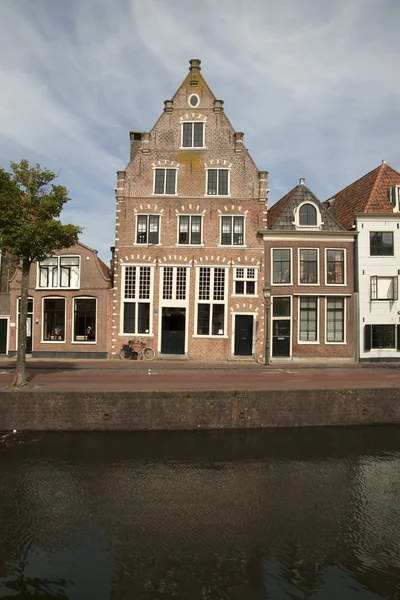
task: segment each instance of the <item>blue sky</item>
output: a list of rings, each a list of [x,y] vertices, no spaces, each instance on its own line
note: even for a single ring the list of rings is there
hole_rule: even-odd
[[[400,2],[393,0],[194,0],[0,0],[0,165],[7,168],[10,160],[29,159],[60,173],[59,181],[68,187],[72,199],[63,213],[63,220],[85,227],[81,240],[97,250],[106,263],[114,240],[116,171],[125,168],[129,153],[129,130],[150,130],[162,111],[164,99],[170,99],[186,75],[190,58],[201,58],[203,74],[217,98],[225,100],[225,111],[236,130],[245,132],[245,141],[259,169],[269,170],[270,205],[279,199],[302,178],[322,201],[386,160],[395,168],[400,170],[400,59],[399,42]]]

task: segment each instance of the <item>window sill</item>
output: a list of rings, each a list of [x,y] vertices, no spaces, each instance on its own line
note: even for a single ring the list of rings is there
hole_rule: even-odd
[[[198,248],[203,247],[206,245],[203,243],[199,244],[175,244],[175,247],[184,248]]]
[[[348,284],[346,283],[326,283],[325,285],[328,287],[344,287]]]
[[[297,285],[304,287],[320,287],[321,284],[319,283],[300,283]]]
[[[133,246],[138,247],[157,247],[163,245],[160,242],[156,244],[148,243],[137,243],[137,242],[133,244]]]
[[[321,343],[318,341],[301,341],[299,339],[297,343],[300,345],[318,345]]]
[[[227,198],[231,197],[231,194],[204,194],[204,197],[207,198]],[[238,216],[242,216],[244,215],[240,215]]]
[[[333,345],[335,346],[340,345],[344,346],[347,345],[347,342],[343,341],[339,342],[330,342],[326,341],[325,344],[328,345]]]
[[[257,294],[232,294],[231,297],[236,298],[247,298],[254,299],[252,298],[257,298],[260,296]]]
[[[287,286],[285,287],[293,286],[293,283],[271,283],[272,287],[278,287]]]
[[[82,345],[80,344],[89,345],[94,345],[98,342],[96,341],[87,341],[81,340],[83,341],[71,341],[71,344],[76,345]]]
[[[153,192],[151,195],[151,196],[160,197],[177,197],[178,195],[178,193],[176,192],[172,194],[166,194],[168,193],[163,194],[161,193],[157,193]],[[139,214],[149,214],[147,213],[136,213]]]
[[[40,344],[41,343],[46,344],[65,344],[66,342],[66,340],[41,340]]]
[[[36,291],[50,291],[54,290],[59,291],[80,290],[80,286],[76,286],[78,287],[35,287]]]
[[[190,146],[182,146],[178,148],[180,149],[178,150],[190,150],[194,151],[201,150],[205,150],[208,148],[205,146],[200,147]],[[202,122],[201,120],[200,122]]]
[[[221,248],[235,248],[233,249],[241,248],[245,248],[248,246],[245,244],[230,245],[226,244],[218,244],[218,247]],[[236,267],[239,265],[235,265]]]

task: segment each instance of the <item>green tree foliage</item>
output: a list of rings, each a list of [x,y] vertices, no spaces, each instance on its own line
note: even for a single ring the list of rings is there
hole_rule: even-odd
[[[30,269],[33,262],[49,257],[56,251],[72,246],[77,242],[81,228],[71,224],[63,225],[59,219],[64,204],[70,200],[67,189],[63,186],[54,184],[56,174],[37,165],[31,166],[27,160],[23,160],[19,163],[11,162],[11,173],[0,168],[0,247],[3,253],[8,253],[18,262],[21,272],[20,312],[18,326],[17,366],[16,386],[26,385],[25,359],[26,351],[26,329],[29,277]]]

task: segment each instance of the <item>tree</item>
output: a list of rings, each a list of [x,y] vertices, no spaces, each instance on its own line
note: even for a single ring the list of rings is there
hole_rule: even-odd
[[[37,165],[33,166],[25,159],[18,163],[11,162],[11,173],[0,168],[0,248],[3,252],[8,253],[17,261],[21,272],[20,310],[19,314],[15,386],[20,387],[26,385],[26,331],[30,268],[33,262],[43,260],[51,256],[55,251],[70,247],[77,242],[81,228],[71,224],[63,225],[58,218],[65,203],[70,200],[67,189],[63,186],[53,184],[56,174]]]

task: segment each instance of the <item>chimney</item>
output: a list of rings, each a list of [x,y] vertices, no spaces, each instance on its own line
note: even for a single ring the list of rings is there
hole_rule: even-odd
[[[201,60],[199,59],[190,59],[189,61],[190,65],[189,70],[193,72],[194,71],[199,71],[201,70],[200,63],[201,65]]]
[[[305,185],[305,178],[300,178],[299,180],[299,184],[301,185]]]
[[[267,186],[268,186],[268,171],[259,171],[259,202],[267,207],[267,197],[269,190]]]
[[[384,158],[382,161],[382,164],[387,164],[387,162]]]
[[[130,160],[132,160],[139,150],[142,140],[142,132],[135,132],[131,131],[130,134]]]
[[[237,153],[241,153],[244,147],[244,141],[243,143],[244,133],[242,132],[235,132],[234,135],[234,141],[235,145],[234,150]]]

